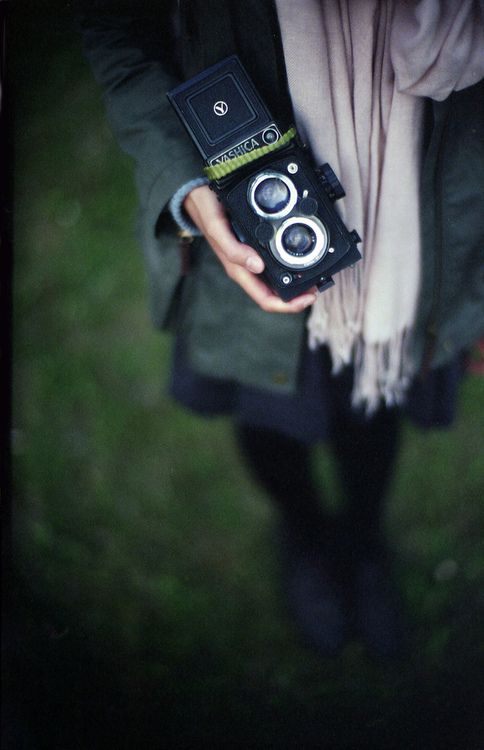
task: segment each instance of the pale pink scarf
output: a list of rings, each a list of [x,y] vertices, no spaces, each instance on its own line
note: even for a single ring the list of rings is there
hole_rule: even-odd
[[[346,191],[346,198],[336,204],[349,229],[356,228],[362,238],[363,261],[335,276],[336,286],[318,297],[308,321],[310,347],[329,345],[335,373],[351,362],[355,368],[353,402],[372,412],[383,399],[389,405],[400,402],[416,369],[409,344],[416,313],[421,267],[419,200],[420,137],[424,95],[443,100],[451,91],[476,83],[484,74],[484,36],[482,22],[482,2],[424,0],[400,3],[395,0],[276,0],[290,90],[299,134],[308,142],[318,163],[330,162]]]

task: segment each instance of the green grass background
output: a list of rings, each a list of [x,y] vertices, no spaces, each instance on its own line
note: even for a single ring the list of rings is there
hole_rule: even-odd
[[[423,434],[406,424],[401,455],[388,506],[387,529],[397,558],[396,571],[407,605],[412,651],[402,664],[381,666],[370,662],[361,644],[351,643],[339,659],[323,660],[299,643],[278,594],[276,561],[272,546],[273,519],[268,502],[241,466],[227,419],[204,421],[177,408],[164,395],[170,341],[151,330],[147,312],[144,270],[133,232],[136,202],[129,160],[119,152],[105,119],[100,94],[81,55],[80,42],[70,28],[69,10],[60,3],[33,6],[19,2],[10,27],[10,76],[15,88],[15,208],[13,446],[15,606],[7,633],[11,665],[7,678],[13,747],[80,748],[225,747],[421,748],[482,748],[483,585],[484,579],[482,433],[483,379],[470,375],[462,386],[457,423],[453,430]],[[317,475],[339,501],[330,454],[321,446],[316,455]]]

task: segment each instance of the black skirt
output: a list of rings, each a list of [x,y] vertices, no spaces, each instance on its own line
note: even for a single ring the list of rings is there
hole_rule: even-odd
[[[351,405],[351,395],[353,374],[351,366],[336,376],[331,374],[330,354],[325,346],[313,351],[305,348],[297,391],[292,395],[279,394],[243,385],[236,382],[204,376],[194,371],[187,358],[183,341],[177,339],[174,346],[170,383],[170,393],[177,402],[203,416],[231,415],[240,424],[275,430],[306,443],[311,444],[328,439],[332,422],[350,409],[352,419],[366,420],[365,414],[354,410]],[[406,403],[398,409],[421,428],[449,427],[455,416],[458,389],[463,373],[463,358],[457,358],[449,364],[429,372],[425,379],[417,378],[409,391]]]

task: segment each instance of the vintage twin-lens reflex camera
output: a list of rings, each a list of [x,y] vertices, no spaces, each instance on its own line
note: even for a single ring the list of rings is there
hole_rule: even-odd
[[[259,253],[265,264],[264,278],[270,287],[284,300],[290,300],[315,285],[321,291],[333,285],[332,275],[359,260],[361,256],[357,248],[360,238],[355,230],[348,231],[332,204],[346,194],[329,164],[314,169],[308,149],[300,144],[294,128],[282,134],[261,99],[238,58],[232,56],[205,71],[168,93],[168,98],[203,157],[210,184],[227,210],[236,235]]]

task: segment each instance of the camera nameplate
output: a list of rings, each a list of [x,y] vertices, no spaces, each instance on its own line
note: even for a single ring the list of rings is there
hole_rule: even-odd
[[[243,155],[272,142],[277,142],[281,137],[281,132],[275,123],[271,123],[269,126],[250,134],[240,142],[230,147],[230,149],[216,155],[209,160],[209,165],[212,166],[226,162],[232,159]],[[267,132],[273,133],[276,137],[271,141],[267,140]]]

